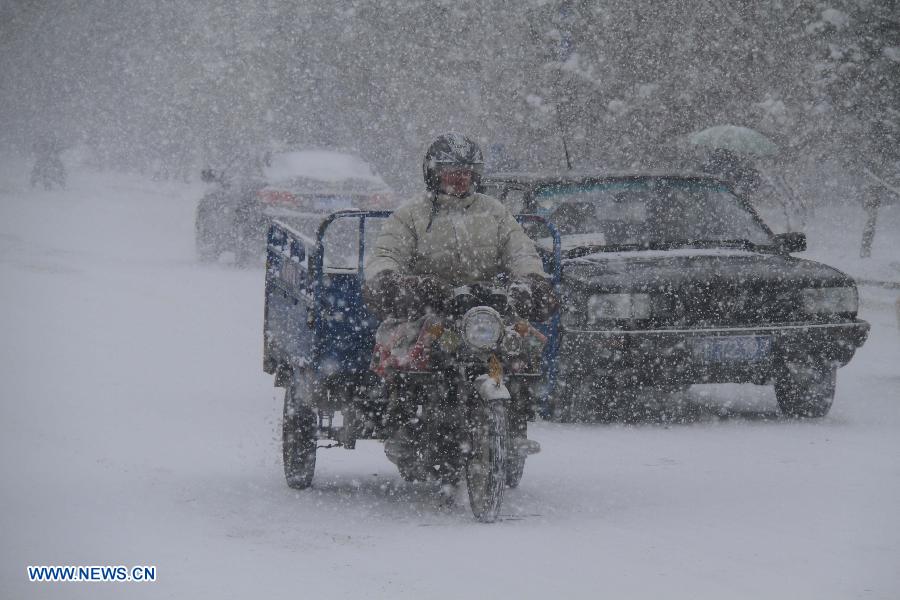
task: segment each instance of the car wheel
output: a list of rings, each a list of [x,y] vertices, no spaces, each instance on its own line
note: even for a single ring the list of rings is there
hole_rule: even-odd
[[[783,414],[790,417],[801,418],[817,418],[824,417],[829,411],[833,402],[836,380],[836,368],[829,366],[825,366],[805,364],[788,364],[784,371],[775,378],[775,391],[778,404]]]
[[[310,400],[309,375],[299,374],[285,390],[283,421],[283,459],[285,478],[289,487],[296,489],[305,489],[311,485],[316,465],[317,419],[315,411],[307,404]]]
[[[549,410],[549,420],[562,423],[569,423],[574,421],[574,408],[572,395],[561,390],[557,390],[551,395]]]
[[[637,387],[624,387],[606,386],[600,390],[597,399],[596,410],[593,416],[595,420],[603,423],[620,422],[639,422],[645,418],[645,407],[644,403],[648,392],[645,388]]]
[[[265,233],[260,233],[261,229],[257,227],[242,229],[234,242],[234,246],[235,264],[239,267],[245,268],[260,265],[265,261]]]
[[[556,385],[551,397],[550,408],[550,420],[563,423],[567,423],[591,421],[596,418],[597,400],[595,392],[590,386],[579,382],[574,384],[560,381]]]

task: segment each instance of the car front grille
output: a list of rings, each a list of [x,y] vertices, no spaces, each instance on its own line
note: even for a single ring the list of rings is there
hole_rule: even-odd
[[[772,283],[738,285],[720,284],[700,285],[666,291],[658,297],[654,314],[658,325],[673,326],[749,326],[796,321],[801,317],[795,292]]]

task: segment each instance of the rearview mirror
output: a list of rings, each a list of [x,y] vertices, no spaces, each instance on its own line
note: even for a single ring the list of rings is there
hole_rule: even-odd
[[[804,252],[807,248],[807,242],[805,233],[801,232],[788,232],[775,235],[776,246],[780,252],[787,253]]]

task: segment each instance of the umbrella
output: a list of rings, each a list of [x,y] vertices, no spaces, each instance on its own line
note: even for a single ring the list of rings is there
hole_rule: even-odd
[[[739,154],[761,156],[771,156],[777,154],[778,146],[761,133],[749,128],[730,125],[718,125],[690,134],[687,138],[691,145],[713,149],[725,149]]]

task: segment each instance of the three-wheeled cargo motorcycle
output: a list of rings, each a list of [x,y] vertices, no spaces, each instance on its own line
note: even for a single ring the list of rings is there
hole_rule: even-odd
[[[268,229],[265,286],[264,371],[275,376],[275,386],[285,388],[283,428],[283,464],[288,485],[299,490],[311,486],[315,470],[317,449],[337,446],[352,449],[359,439],[385,440],[385,452],[406,481],[434,481],[451,488],[465,478],[472,512],[479,521],[492,522],[498,518],[505,487],[516,487],[521,479],[527,456],[539,450],[539,444],[527,438],[527,422],[547,405],[547,394],[555,379],[558,314],[543,323],[531,323],[518,317],[511,308],[502,280],[456,287],[445,313],[379,328],[379,322],[366,307],[361,293],[367,244],[370,248],[387,211],[346,210],[329,215],[318,226],[314,238],[303,224],[276,222]],[[560,245],[557,230],[539,216],[521,215],[516,219],[537,223],[553,241],[553,252],[541,256],[555,287],[560,277]]]

